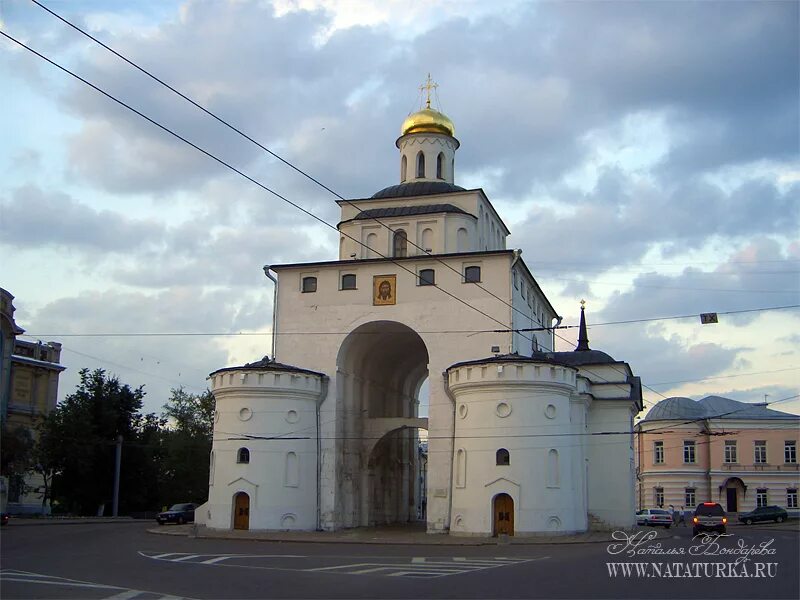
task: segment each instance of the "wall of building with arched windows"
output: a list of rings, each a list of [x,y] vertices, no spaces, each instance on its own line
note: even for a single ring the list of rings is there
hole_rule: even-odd
[[[233,500],[242,491],[249,496],[249,529],[302,530],[315,529],[317,525],[317,471],[318,449],[316,435],[318,404],[325,393],[327,378],[321,374],[264,361],[241,367],[222,369],[209,375],[209,386],[215,398],[214,432],[208,502],[197,509],[195,514],[196,522],[218,529],[231,529]]]
[[[584,466],[586,451],[581,436],[586,426],[586,397],[579,392],[578,369],[558,364],[518,357],[455,365],[447,370],[447,384],[454,400],[456,452],[453,480],[453,501],[451,533],[465,535],[492,535],[492,500],[501,492],[513,497],[515,535],[537,532],[561,532],[584,531],[587,527],[587,485]]]

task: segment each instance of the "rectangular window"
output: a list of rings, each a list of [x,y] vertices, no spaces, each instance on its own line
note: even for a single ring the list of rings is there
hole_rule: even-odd
[[[355,274],[344,274],[341,278],[341,290],[353,290],[357,289],[356,286],[357,279]]]
[[[656,507],[663,508],[664,502],[664,491],[662,487],[654,487],[654,503]]]
[[[683,450],[684,459],[684,463],[689,464],[694,464],[696,461],[696,445],[694,441],[684,441]]]
[[[435,269],[421,269],[418,274],[418,285],[422,286],[426,286],[435,285]]]
[[[754,464],[767,464],[767,448],[766,441],[754,441]]]
[[[767,490],[766,488],[758,488],[756,491],[756,508],[764,507],[768,505]]]
[[[724,454],[724,463],[737,463],[737,442],[734,440],[725,441]]]
[[[654,464],[664,464],[664,441],[654,441],[653,446],[654,460]]]
[[[798,500],[797,489],[795,488],[793,489],[787,489],[787,508],[794,509],[798,509]]]
[[[685,488],[685,505],[687,508],[696,506],[696,492],[695,488]]]
[[[478,266],[467,266],[464,271],[464,283],[477,282],[481,282],[481,268]]]
[[[784,452],[784,462],[788,464],[793,464],[797,463],[796,441],[790,440],[785,441]]]
[[[302,277],[302,293],[312,293],[317,291],[317,278],[312,276],[307,277]]]

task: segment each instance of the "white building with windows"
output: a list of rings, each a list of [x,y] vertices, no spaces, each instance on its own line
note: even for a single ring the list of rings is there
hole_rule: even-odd
[[[400,152],[400,182],[365,198],[341,201],[339,260],[265,266],[265,273],[275,281],[273,358],[218,370],[209,377],[217,408],[208,503],[197,510],[197,520],[211,528],[328,530],[414,521],[424,515],[428,532],[474,535],[576,532],[600,525],[619,527],[633,525],[635,483],[632,421],[642,407],[640,382],[626,363],[589,348],[582,312],[579,347],[569,352],[554,352],[554,328],[561,320],[518,251],[505,248],[509,230],[482,189],[465,189],[454,184],[455,154],[459,146],[452,121],[429,105],[405,119],[396,145]],[[422,429],[428,445],[425,485],[420,487],[419,443]],[[428,415],[420,415],[420,390],[428,387]]]

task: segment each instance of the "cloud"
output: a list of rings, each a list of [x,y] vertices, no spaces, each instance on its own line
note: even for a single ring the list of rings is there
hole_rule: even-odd
[[[688,267],[675,276],[652,273],[639,275],[633,281],[633,288],[629,291],[612,293],[602,313],[604,319],[611,320],[633,319],[653,315],[667,316],[732,311],[798,304],[800,300],[799,254],[791,248],[784,250],[779,242],[769,238],[760,238],[747,244],[712,271],[703,271],[694,267]],[[761,313],[752,313],[719,316],[726,322],[739,326],[751,323]],[[641,313],[646,306],[647,316]]]
[[[156,334],[137,337],[75,337],[55,335],[49,338],[63,343],[62,361],[68,368],[60,377],[60,396],[74,391],[80,368],[102,368],[119,375],[123,381],[133,386],[145,385],[147,410],[157,410],[167,399],[170,388],[184,386],[191,392],[200,393],[206,388],[205,377],[212,371],[228,364],[235,354],[232,344],[238,343],[236,338],[201,335],[182,337],[158,335],[172,333],[206,334],[244,331],[267,330],[271,323],[271,292],[265,287],[233,296],[227,289],[207,292],[195,287],[177,286],[165,291],[153,294],[108,291],[101,293],[87,293],[58,299],[43,306],[26,320],[24,327],[33,334],[107,333],[114,334]],[[245,348],[252,348],[247,354],[252,359],[259,358],[269,351],[270,336],[244,338]]]
[[[84,251],[124,252],[139,249],[160,242],[165,228],[158,222],[130,219],[119,213],[107,210],[96,210],[63,193],[43,191],[32,184],[17,189],[4,199],[0,198],[0,243],[29,249],[44,246],[80,249]]]
[[[331,249],[312,239],[315,230],[309,229],[251,225],[242,228],[230,227],[207,230],[197,223],[188,223],[170,231],[166,238],[166,246],[125,263],[112,273],[114,280],[128,285],[146,288],[160,288],[185,285],[227,286],[230,294],[235,294],[228,286],[262,287],[266,282],[262,269],[263,264],[292,263],[330,258]]]
[[[593,269],[608,269],[615,265],[635,264],[651,250],[660,249],[665,256],[679,256],[687,251],[700,249],[710,241],[718,238],[767,235],[795,235],[800,213],[797,197],[800,186],[791,185],[785,192],[762,180],[747,181],[729,193],[706,181],[696,180],[665,188],[626,174],[617,168],[603,171],[594,189],[587,193],[565,189],[561,199],[571,208],[570,212],[550,206],[535,206],[521,223],[514,225],[513,243],[520,246],[528,256],[534,256],[533,267],[539,259],[545,269],[566,272],[579,272],[589,266]]]
[[[587,156],[580,139],[585,133],[642,111],[667,112],[670,128],[679,132],[663,166],[671,179],[727,164],[767,158],[784,160],[795,152],[797,70],[796,6],[791,3],[607,4],[575,6],[552,4],[514,6],[514,20],[499,13],[472,20],[453,12],[413,35],[378,18],[375,26],[340,27],[349,20],[336,10],[292,10],[276,16],[270,6],[246,3],[188,3],[179,16],[141,34],[120,28],[95,32],[116,48],[246,131],[351,195],[362,197],[395,180],[393,136],[413,97],[411,85],[425,73],[421,65],[435,64],[445,111],[453,117],[463,143],[459,161],[460,173],[499,168],[506,174],[490,194],[520,193],[557,180]],[[86,121],[70,145],[76,172],[105,189],[136,192],[193,187],[222,173],[222,168],[201,157],[77,83],[64,98],[70,112]],[[90,46],[77,65],[82,74],[240,167],[249,168],[261,152],[101,49]],[[387,115],[395,115],[394,131],[387,130]],[[330,161],[331,151],[346,160]],[[331,31],[321,42],[319,32]]]

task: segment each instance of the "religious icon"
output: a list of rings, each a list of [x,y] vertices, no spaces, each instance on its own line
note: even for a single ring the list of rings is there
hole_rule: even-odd
[[[373,277],[373,305],[396,305],[396,275],[380,275]]]

